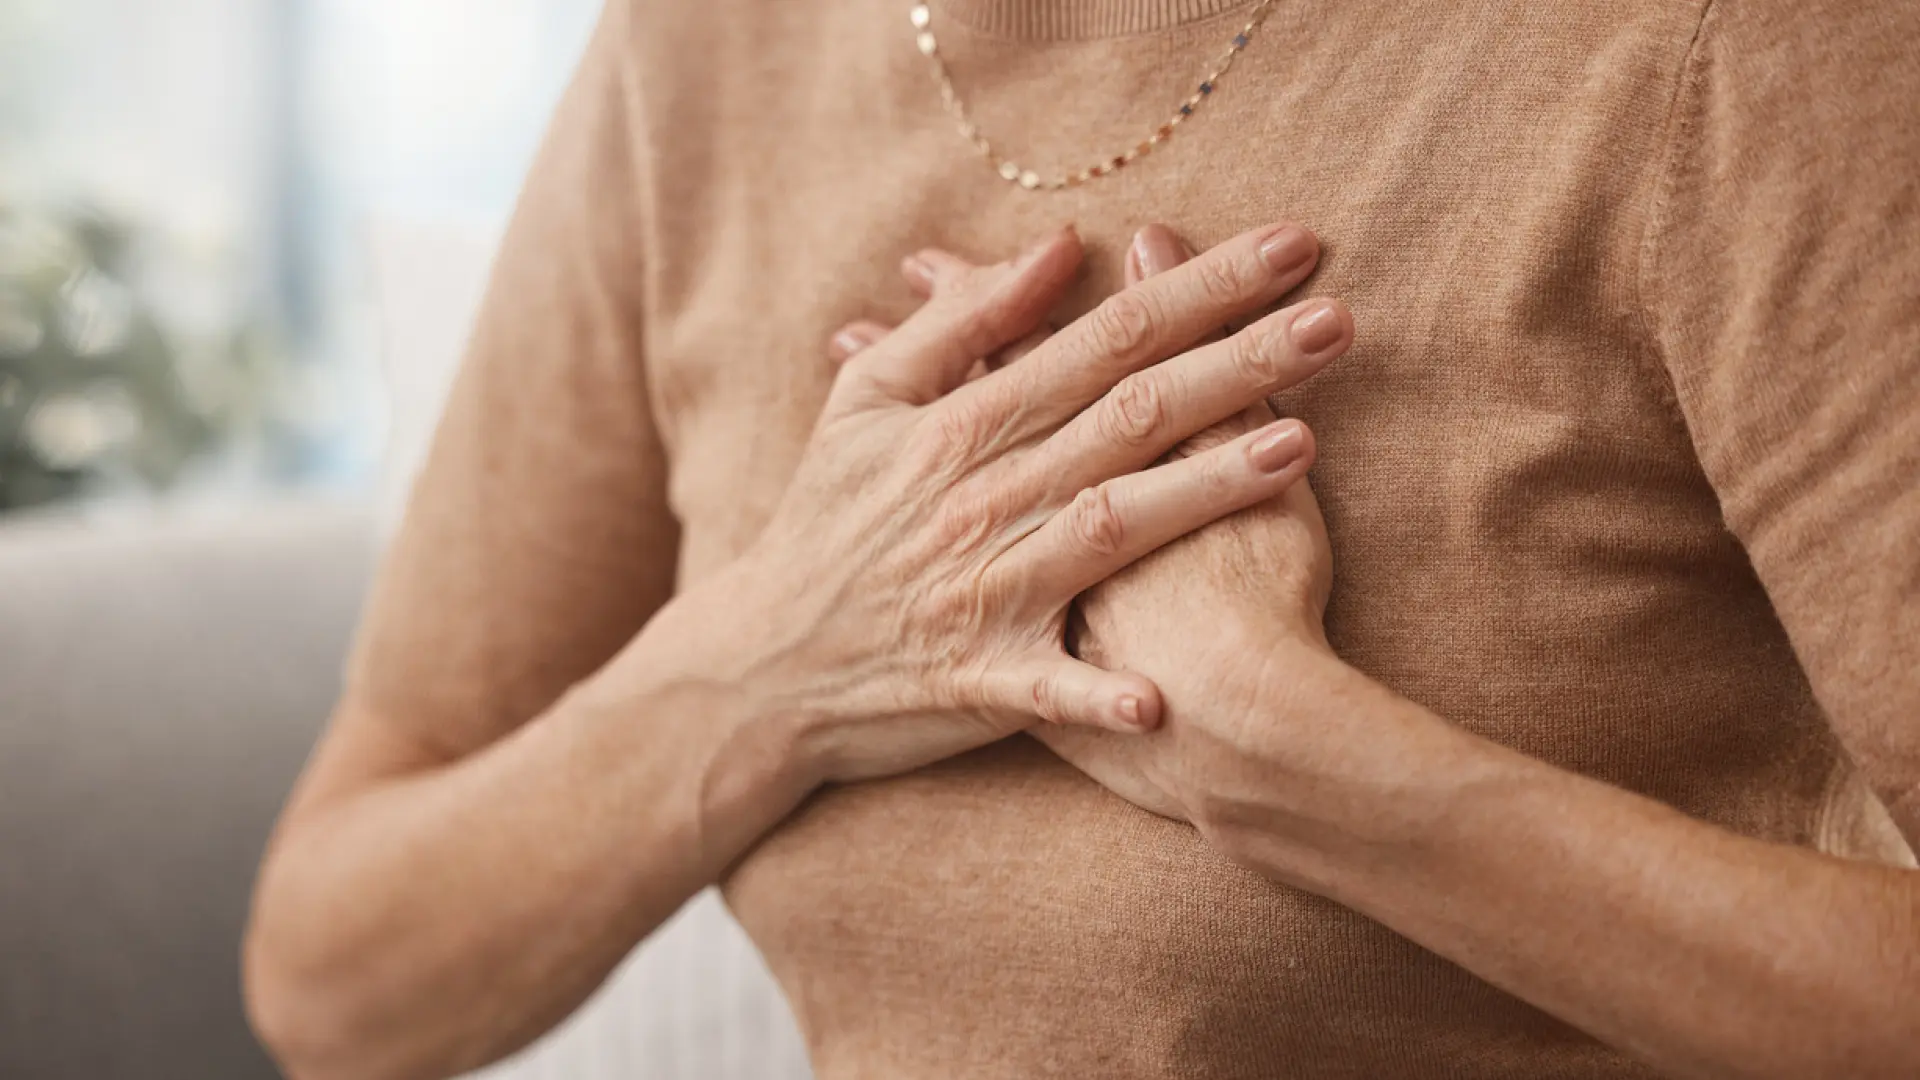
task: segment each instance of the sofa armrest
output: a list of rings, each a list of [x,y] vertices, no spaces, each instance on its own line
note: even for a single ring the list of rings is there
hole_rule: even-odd
[[[371,515],[356,506],[295,504],[191,518],[106,526],[54,520],[0,525],[0,944],[0,1075],[46,1079],[131,1077],[230,1080],[277,1075],[246,1029],[238,984],[238,945],[255,866],[271,822],[332,704],[349,633],[375,555]]]

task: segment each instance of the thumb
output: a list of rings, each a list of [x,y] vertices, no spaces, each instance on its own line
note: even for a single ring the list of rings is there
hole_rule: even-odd
[[[1013,665],[989,676],[982,684],[988,706],[1054,723],[1098,728],[1125,733],[1141,733],[1159,727],[1165,706],[1157,684],[1142,675],[1125,671],[1109,671],[1062,654]]]

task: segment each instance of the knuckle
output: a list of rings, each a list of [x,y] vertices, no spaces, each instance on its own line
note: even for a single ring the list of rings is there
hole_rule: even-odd
[[[1239,261],[1233,258],[1224,256],[1202,260],[1197,269],[1197,278],[1202,296],[1211,306],[1224,307],[1235,305],[1246,297],[1250,290],[1247,272]]]
[[[975,409],[950,407],[934,409],[921,437],[916,440],[917,451],[914,464],[919,471],[944,471],[956,462],[970,461],[978,452],[985,438],[985,425]]]
[[[968,547],[981,530],[984,517],[975,501],[963,498],[949,498],[942,503],[935,513],[931,525],[933,543],[942,550],[954,550]]]
[[[1280,383],[1284,374],[1284,343],[1279,335],[1264,332],[1258,328],[1248,328],[1235,335],[1229,346],[1229,356],[1234,372],[1246,385],[1264,390]]]
[[[994,293],[978,269],[970,269],[957,274],[943,286],[936,296],[912,316],[909,321],[928,320],[944,335],[968,344],[989,336],[1002,317],[994,302]]]
[[[942,551],[971,551],[983,547],[1018,514],[1011,506],[1015,500],[1003,486],[990,483],[983,477],[974,475],[954,485],[941,497],[931,519],[932,538]]]
[[[1094,309],[1089,318],[1089,329],[1095,347],[1105,354],[1123,357],[1134,356],[1145,350],[1155,338],[1159,317],[1152,302],[1135,290],[1126,290],[1115,294]]]
[[[1204,499],[1211,505],[1219,505],[1233,501],[1245,489],[1248,471],[1240,466],[1245,456],[1220,448],[1206,455],[1204,467],[1200,468],[1197,483]]]
[[[1058,722],[1062,716],[1061,695],[1056,679],[1049,675],[1043,675],[1032,682],[1030,689],[1030,705],[1033,715],[1050,722]]]
[[[1126,539],[1126,524],[1114,502],[1109,485],[1102,484],[1084,489],[1077,495],[1070,509],[1067,524],[1074,541],[1086,553],[1095,557],[1110,557],[1123,552]]]
[[[1017,299],[998,287],[998,280],[981,268],[967,271],[959,296],[963,307],[958,320],[957,338],[966,350],[977,355],[984,355],[1000,347],[1014,332],[1018,306]]]
[[[1126,377],[1108,396],[1107,402],[1098,414],[1101,433],[1108,442],[1128,447],[1140,447],[1151,443],[1171,423],[1165,395],[1156,380],[1144,373]]]

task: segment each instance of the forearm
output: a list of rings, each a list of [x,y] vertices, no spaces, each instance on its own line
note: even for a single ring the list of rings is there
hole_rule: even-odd
[[[634,946],[790,811],[810,786],[777,719],[719,688],[692,680],[592,679],[508,738],[456,763],[391,779],[291,816],[265,867],[248,946],[249,998],[259,1026],[294,1077],[406,1077],[448,1075],[501,1056],[528,1041],[576,1007]]]
[[[1566,772],[1471,736],[1369,682],[1333,696],[1351,710],[1339,720],[1356,730],[1390,732],[1425,768],[1386,767],[1342,778],[1342,797],[1317,799],[1326,820],[1291,804],[1261,826],[1250,813],[1221,835],[1234,853],[1254,865],[1355,908],[1572,1024],[1681,1077],[1867,1078],[1920,1076],[1920,875],[1736,836],[1614,787]]]

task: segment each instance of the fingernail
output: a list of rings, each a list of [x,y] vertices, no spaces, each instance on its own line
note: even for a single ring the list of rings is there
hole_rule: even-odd
[[[1125,694],[1120,697],[1117,704],[1117,710],[1122,720],[1126,723],[1133,726],[1140,726],[1143,722],[1143,703],[1137,695]]]
[[[1295,424],[1286,424],[1255,441],[1249,451],[1249,456],[1256,467],[1267,473],[1280,473],[1300,458],[1304,441],[1299,426]]]
[[[902,272],[910,281],[924,289],[931,290],[935,280],[934,269],[930,263],[916,254],[909,256],[902,261]]]
[[[1148,278],[1172,269],[1184,262],[1186,257],[1184,246],[1171,231],[1160,227],[1150,227],[1138,230],[1133,241],[1132,252],[1143,278]]]
[[[869,343],[865,337],[851,330],[842,329],[832,337],[832,344],[844,356],[849,357],[866,348]]]
[[[1313,237],[1304,228],[1287,223],[1270,234],[1261,242],[1259,250],[1263,259],[1275,274],[1286,274],[1296,271],[1313,257],[1316,247]]]
[[[1331,350],[1341,343],[1345,335],[1345,327],[1337,309],[1329,302],[1319,301],[1295,318],[1289,331],[1295,346],[1307,356],[1314,357]]]

